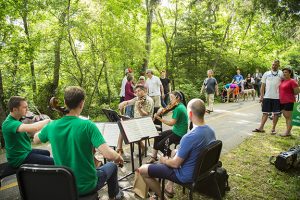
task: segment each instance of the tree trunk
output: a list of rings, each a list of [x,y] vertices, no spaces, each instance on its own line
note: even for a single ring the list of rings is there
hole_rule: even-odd
[[[143,62],[142,70],[145,71],[147,70],[149,62],[150,55],[151,49],[151,37],[152,31],[151,33],[153,17],[154,10],[154,6],[156,2],[156,0],[146,0],[147,16],[146,34],[146,46],[145,44],[146,53],[145,58],[143,60],[144,64]]]
[[[31,79],[31,85],[33,93],[33,102],[36,103],[37,103],[36,94],[37,90],[35,72],[34,59],[33,54],[34,56],[34,48],[32,45],[30,35],[28,28],[27,15],[28,17],[28,2],[27,0],[23,0],[23,7],[21,13],[21,15],[23,22],[24,29],[26,36],[28,44],[27,55],[28,53],[28,59],[30,63]]]
[[[83,83],[83,70],[81,66],[80,61],[78,57],[78,56],[74,43],[71,33],[70,28],[71,27],[70,22],[70,1],[72,0],[69,0],[68,3],[68,12],[67,16],[68,30],[67,28],[68,36],[68,40],[70,47],[71,52],[76,62],[76,65],[79,71],[80,75],[79,79],[75,76],[73,76],[80,86],[82,87]]]
[[[95,81],[92,93],[91,93],[89,101],[87,104],[87,113],[88,115],[91,107],[91,106],[93,98],[95,94],[95,93],[99,95],[100,94],[98,85],[105,65],[102,65],[101,69],[98,74],[98,65],[99,67],[96,57],[96,50],[97,52],[96,46],[91,38],[90,37],[91,45],[91,51],[92,61],[95,71],[95,75],[97,74],[96,78],[95,76]]]
[[[52,90],[51,92],[52,96],[56,96],[59,83],[59,77],[60,79],[59,72],[60,74],[61,56],[61,45],[65,29],[64,30],[64,26],[66,15],[66,14],[67,13],[63,12],[60,17],[61,20],[59,20],[60,26],[60,30],[59,35],[55,42],[54,51],[54,61],[53,80],[53,87],[51,88]]]
[[[4,121],[6,117],[6,107],[4,101],[4,93],[3,89],[2,74],[2,73],[0,68],[0,138],[1,148],[5,148],[3,147],[5,146],[3,137],[2,132],[2,124]]]
[[[111,90],[109,82],[107,67],[107,63],[105,59],[103,62],[104,71],[105,75],[105,80],[107,88],[108,99],[108,103],[110,106],[111,102]]]

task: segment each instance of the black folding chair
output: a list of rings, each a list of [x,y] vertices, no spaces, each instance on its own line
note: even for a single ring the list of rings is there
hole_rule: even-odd
[[[59,166],[39,165],[33,164],[23,164],[17,172],[17,178],[20,194],[23,200],[41,200],[39,199],[48,200],[97,200],[98,196],[96,188],[88,194],[87,194],[79,198],[77,191],[75,182],[75,178],[70,168]]]
[[[216,178],[216,168],[217,168],[219,163],[218,163],[222,148],[222,141],[218,140],[216,140],[205,148],[201,152],[197,160],[195,168],[193,174],[194,179],[192,183],[182,184],[178,184],[182,186],[183,186],[183,192],[185,188],[189,188],[189,200],[193,200],[193,193],[197,182],[205,179],[210,176],[213,176],[213,180],[216,193],[216,199],[222,199],[219,188]],[[164,191],[165,179],[163,179],[162,182],[162,199],[164,199]]]

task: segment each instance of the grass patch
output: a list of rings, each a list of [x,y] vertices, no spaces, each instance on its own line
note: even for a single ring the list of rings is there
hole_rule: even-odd
[[[228,153],[221,156],[221,160],[224,166],[227,170],[229,174],[229,183],[231,190],[225,194],[224,200],[225,199],[286,199],[293,200],[300,199],[300,171],[295,169],[291,170],[288,172],[282,172],[276,169],[275,166],[269,163],[269,157],[273,155],[277,155],[281,152],[287,150],[291,147],[300,144],[300,127],[293,127],[292,137],[285,138],[278,136],[274,136],[269,134],[271,130],[267,125],[266,129],[266,133],[257,133],[247,139],[237,147]],[[188,195],[183,195],[179,186],[176,186],[176,194],[175,199],[187,199]],[[285,121],[282,116],[278,124],[277,130],[283,132],[285,129]],[[207,197],[201,196],[196,193],[194,195],[194,199],[208,199]]]

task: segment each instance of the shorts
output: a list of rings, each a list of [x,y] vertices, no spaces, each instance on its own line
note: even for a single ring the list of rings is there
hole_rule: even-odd
[[[154,107],[161,107],[161,96],[151,96],[152,100],[153,98],[154,103]]]
[[[293,109],[294,103],[287,103],[283,104],[280,104],[281,111],[282,110],[289,111],[293,111]]]
[[[281,111],[280,107],[280,103],[279,99],[274,99],[264,98],[262,104],[262,112],[265,113],[272,113],[279,114]]]
[[[175,171],[171,168],[163,164],[150,164],[148,168],[148,174],[150,177],[157,178],[161,178],[169,180],[173,182],[181,184],[181,183],[176,176]]]

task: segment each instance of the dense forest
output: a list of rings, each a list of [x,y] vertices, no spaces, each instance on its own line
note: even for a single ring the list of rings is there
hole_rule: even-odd
[[[51,114],[47,107],[49,100],[53,95],[62,99],[63,90],[67,85],[80,85],[86,90],[87,96],[84,114],[95,118],[100,114],[102,106],[116,108],[121,82],[124,75],[124,69],[131,67],[136,78],[148,68],[155,70],[158,76],[160,70],[166,69],[174,88],[184,91],[188,97],[199,97],[199,90],[207,69],[213,69],[218,82],[228,82],[234,74],[237,68],[241,69],[242,74],[253,73],[257,67],[263,72],[270,67],[273,60],[278,58],[281,62],[281,66],[290,66],[300,73],[300,0],[114,0],[1,0],[0,7],[0,116],[1,123],[8,112],[6,104],[10,96],[17,95],[25,96],[28,100],[30,106],[36,106],[41,112]]]

